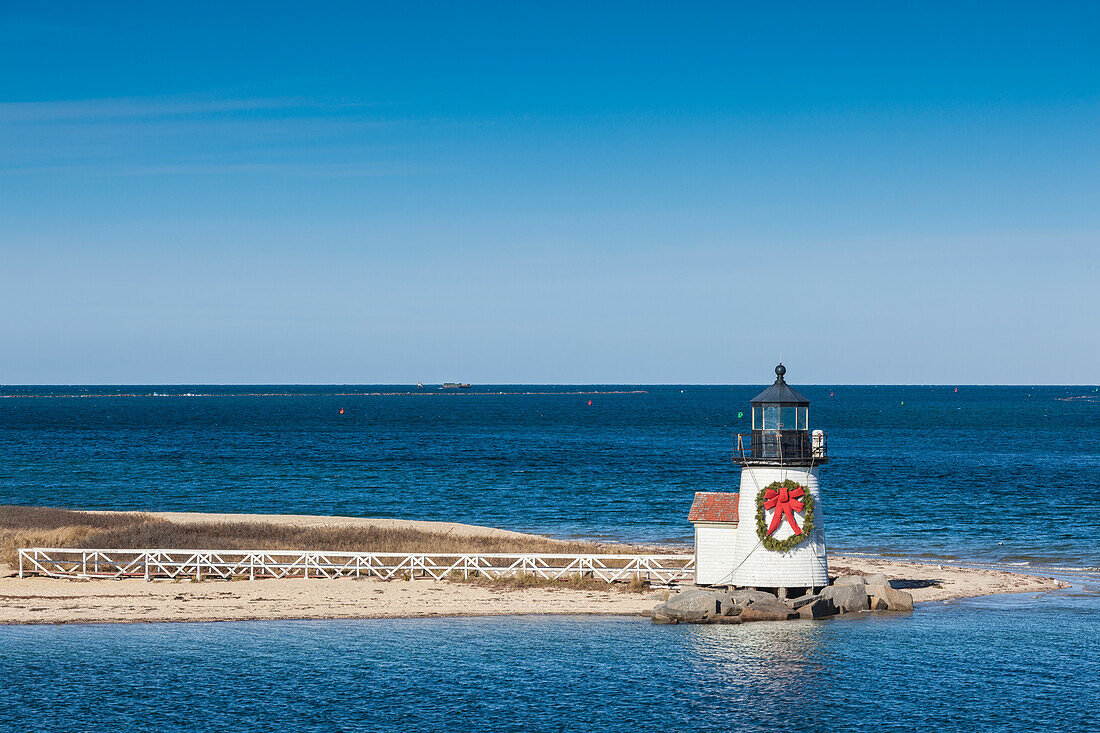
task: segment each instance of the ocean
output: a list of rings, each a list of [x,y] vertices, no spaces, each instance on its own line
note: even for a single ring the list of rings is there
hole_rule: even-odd
[[[1100,613],[1096,598],[1060,592],[1039,603],[1011,596],[924,608],[907,617],[876,615],[814,622],[731,626],[652,626],[647,619],[614,617],[531,617],[171,624],[0,627],[0,673],[5,681],[0,701],[0,719],[17,731],[159,730],[368,731],[728,731],[1094,730],[1100,660],[1094,639]]]
[[[829,550],[1055,572],[1074,581],[1073,589],[1037,597],[1014,595],[921,606],[914,614],[776,625],[660,627],[638,618],[497,618],[0,628],[0,728],[15,730],[280,730],[468,729],[473,730],[803,730],[1007,727],[1031,724],[1089,730],[1100,698],[1099,553],[1092,502],[1100,487],[1100,392],[1094,387],[797,386],[811,400],[810,423],[828,433],[830,462],[820,473]],[[766,386],[495,386],[448,392],[391,385],[318,387],[246,386],[2,387],[0,395],[0,503],[59,505],[74,508],[320,514],[450,520],[570,537],[670,543],[691,542],[686,513],[695,491],[736,490],[740,470],[731,461],[734,434],[750,431],[748,400]]]
[[[448,391],[389,385],[324,387],[0,387],[0,503],[39,504],[95,509],[325,514],[458,521],[559,536],[674,543],[692,541],[686,515],[695,491],[737,490],[740,469],[732,461],[734,434],[750,430],[748,402],[763,386],[497,386]],[[1100,486],[1100,394],[1095,387],[955,387],[799,386],[811,401],[810,426],[827,431],[831,462],[820,470],[830,549],[916,557],[1100,567],[1100,544],[1091,538],[1091,498]]]

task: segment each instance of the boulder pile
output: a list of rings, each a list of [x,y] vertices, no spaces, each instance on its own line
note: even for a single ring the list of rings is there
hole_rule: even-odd
[[[772,593],[751,589],[727,590],[696,588],[661,596],[662,602],[649,613],[655,623],[673,624],[684,623],[723,623],[732,624],[756,621],[781,621],[795,619],[816,619],[839,614],[866,611],[913,611],[913,600],[910,593],[892,588],[888,578],[882,574],[865,576],[842,576],[818,593],[805,595],[798,598],[781,599]]]

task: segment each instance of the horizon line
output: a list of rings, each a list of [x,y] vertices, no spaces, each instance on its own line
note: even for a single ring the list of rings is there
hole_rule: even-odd
[[[115,387],[253,387],[275,386],[282,387],[407,387],[417,389],[417,383],[385,382],[152,382],[75,383],[0,383],[0,389],[73,387],[92,388]],[[471,383],[471,387],[505,387],[514,386],[569,387],[600,386],[631,387],[750,387],[767,383],[761,382],[566,382],[559,383],[541,382],[497,382]],[[1100,387],[1096,384],[1074,383],[1036,383],[1016,382],[994,383],[936,382],[921,383],[915,382],[884,382],[880,383],[842,382],[821,383],[797,382],[800,386],[813,387],[1092,387]],[[423,389],[442,386],[442,382],[423,383]],[[470,393],[464,389],[456,394]]]

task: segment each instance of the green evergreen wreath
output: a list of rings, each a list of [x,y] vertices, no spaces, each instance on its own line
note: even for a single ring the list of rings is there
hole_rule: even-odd
[[[777,481],[770,484],[759,491],[756,497],[756,530],[764,548],[778,552],[786,552],[808,539],[813,526],[814,500],[809,490],[804,487],[805,493],[800,499],[803,504],[803,518],[802,533],[793,535],[783,540],[777,540],[768,534],[765,519],[764,496],[769,489],[777,491],[781,488],[795,489],[801,486],[797,483],[789,479],[781,482]]]

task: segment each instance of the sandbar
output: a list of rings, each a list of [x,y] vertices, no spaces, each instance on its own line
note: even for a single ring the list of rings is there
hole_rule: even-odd
[[[649,595],[620,590],[596,590],[553,587],[508,588],[446,580],[311,579],[213,580],[76,580],[39,577],[17,578],[14,568],[0,564],[0,624],[32,624],[382,618],[543,614],[637,615],[657,604]],[[1057,579],[993,569],[980,569],[871,557],[829,556],[831,575],[886,573],[897,586],[912,593],[917,604],[994,594],[1048,592],[1068,585]],[[409,527],[459,536],[535,536],[476,525],[408,520],[286,515],[248,515],[181,513],[152,513],[157,517],[182,523],[261,521],[312,526],[338,526],[344,524]],[[639,552],[653,549],[638,547]]]

